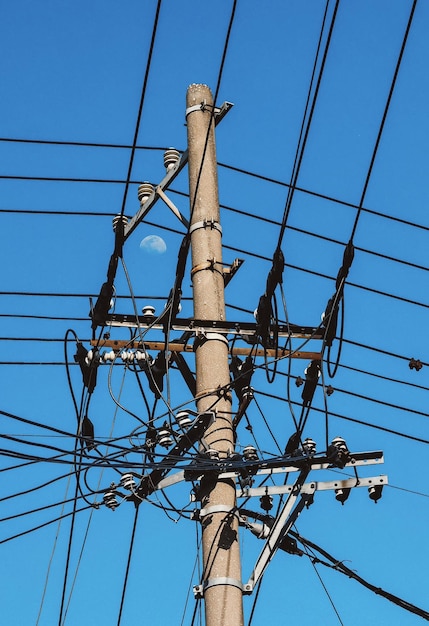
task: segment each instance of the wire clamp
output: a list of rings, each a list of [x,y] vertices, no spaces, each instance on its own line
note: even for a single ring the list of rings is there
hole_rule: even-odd
[[[191,234],[195,231],[202,228],[204,229],[209,228],[212,230],[216,230],[222,234],[222,228],[219,222],[213,219],[205,219],[205,220],[198,222],[195,223],[190,227],[189,232]]]

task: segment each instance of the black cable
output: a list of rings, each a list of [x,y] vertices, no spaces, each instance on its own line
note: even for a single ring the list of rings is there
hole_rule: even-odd
[[[30,515],[51,509],[57,507],[62,506],[73,502],[74,503],[81,498],[78,495],[77,497],[73,497],[63,501],[44,505],[36,508],[18,513],[13,514],[2,518],[0,518],[0,522],[2,523],[21,518]]]
[[[68,478],[73,474],[70,472],[67,473],[49,480],[43,483],[32,488],[28,487],[24,491],[14,493],[7,496],[0,497],[0,503],[23,495],[27,495],[61,480]]]
[[[329,4],[329,0],[327,0],[321,30],[307,99],[294,163],[293,167],[293,171],[288,189],[287,199],[285,204],[282,223],[276,248],[280,248],[293,199],[305,150],[317,101],[323,75],[330,46],[340,0],[336,0],[332,15],[328,33],[324,49],[319,71],[307,120],[307,113],[310,102],[310,98],[318,60],[325,24]]]
[[[156,36],[162,0],[158,0],[152,29],[152,33],[149,50],[145,73],[138,112],[130,158],[125,186],[120,215],[124,216],[127,197],[132,171],[138,138],[146,91],[148,82]]]
[[[117,626],[120,626],[122,615],[123,608],[127,586],[132,555],[133,551],[136,529],[138,519],[138,515],[140,507],[137,505],[135,512],[134,520],[133,525],[131,536],[126,568],[123,585],[120,605],[117,623]]]
[[[127,149],[155,151],[164,151],[169,148],[162,147],[138,145],[134,145],[111,143],[89,142],[68,141],[54,140],[31,139],[15,138],[0,137],[0,142],[17,143],[40,145],[53,145],[58,146],[81,147],[87,147],[123,149]]]
[[[406,45],[411,27],[417,2],[417,0],[414,0],[412,5],[405,33],[396,65],[388,96],[384,110],[381,123],[379,129],[367,174],[359,203],[359,209],[355,219],[350,240],[352,241],[354,237],[363,204],[364,204],[365,198],[379,146],[383,132],[393,94]]]
[[[429,612],[422,609],[397,596],[386,591],[381,588],[370,583],[357,574],[355,571],[347,567],[344,562],[336,559],[325,550],[316,544],[303,537],[294,531],[291,530],[289,534],[302,544],[322,554],[330,563],[323,561],[316,557],[313,557],[314,561],[344,574],[360,583],[360,584],[374,593],[383,597],[401,608],[410,612],[428,621],[429,621]]]
[[[86,506],[81,508],[62,515],[52,520],[47,521],[32,528],[21,532],[0,541],[0,545],[19,538],[26,535],[41,529],[49,525],[57,522],[70,516],[81,512],[86,511],[92,507]]]
[[[296,186],[295,191],[344,206],[350,208],[389,220],[405,225],[417,228],[427,232],[429,231],[429,227],[424,225],[415,223],[408,220],[383,213],[378,211],[363,207],[347,201],[301,187]],[[284,187],[289,187],[289,184],[283,181],[234,166],[229,164],[218,162],[218,166],[257,179]]]
[[[420,443],[429,444],[429,440],[418,437],[388,428],[346,416],[345,415],[330,411],[329,416],[333,417],[372,428],[384,432],[391,434],[413,441]],[[254,393],[269,398],[278,400],[282,402],[287,402],[285,398],[254,389]],[[326,410],[315,407],[311,407],[313,411],[324,414]],[[301,406],[300,403],[292,401],[296,406]]]

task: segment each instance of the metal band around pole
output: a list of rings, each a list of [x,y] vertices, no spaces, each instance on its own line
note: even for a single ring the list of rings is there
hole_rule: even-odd
[[[230,586],[238,588],[241,591],[243,591],[243,585],[241,581],[232,578],[226,577],[219,577],[217,578],[209,579],[202,584],[195,586],[193,590],[196,598],[202,598],[205,592],[210,588],[218,586]]]

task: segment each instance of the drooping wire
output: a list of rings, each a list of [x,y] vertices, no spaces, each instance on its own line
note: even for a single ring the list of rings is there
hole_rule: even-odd
[[[363,586],[377,595],[381,596],[405,610],[419,616],[429,622],[429,612],[416,606],[401,598],[384,590],[380,587],[370,583],[360,576],[353,570],[347,567],[344,562],[338,560],[321,547],[294,531],[290,531],[291,535],[304,546],[321,554],[328,562],[322,560],[315,556],[310,557],[315,563],[319,563],[337,571],[360,583]]]
[[[282,276],[285,265],[284,257],[281,249],[281,245],[297,182],[315,108],[333,31],[339,4],[339,0],[335,4],[327,37],[309,113],[307,118],[307,114],[311,97],[314,79],[319,58],[321,43],[325,28],[325,22],[329,4],[329,0],[327,0],[318,44],[305,108],[293,168],[277,244],[272,261],[272,267],[267,278],[265,293],[260,297],[256,313],[257,325],[257,333],[264,348],[270,345],[277,347],[277,338],[274,330],[277,326],[275,291],[278,285],[282,283]],[[267,371],[267,382],[274,382],[275,370],[270,378]]]
[[[326,330],[325,335],[326,339],[325,343],[328,348],[327,363],[328,369],[328,373],[332,378],[337,370],[340,359],[344,328],[344,313],[342,317],[341,327],[339,341],[339,347],[334,367],[331,370],[331,365],[330,352],[333,340],[336,334],[338,310],[339,306],[343,305],[344,297],[344,287],[354,254],[354,246],[353,241],[365,199],[386,121],[405,49],[412,23],[417,2],[417,0],[414,0],[410,13],[391,84],[375,143],[372,153],[357,212],[349,241],[345,249],[342,268],[341,267],[337,277],[336,288],[336,292],[328,303],[325,312],[325,318],[324,322]]]

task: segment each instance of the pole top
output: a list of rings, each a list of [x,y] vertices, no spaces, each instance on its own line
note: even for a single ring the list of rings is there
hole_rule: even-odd
[[[199,103],[205,100],[212,104],[213,100],[213,96],[211,90],[209,86],[205,84],[200,84],[194,83],[188,86],[187,93],[187,102],[188,106],[192,104]]]

